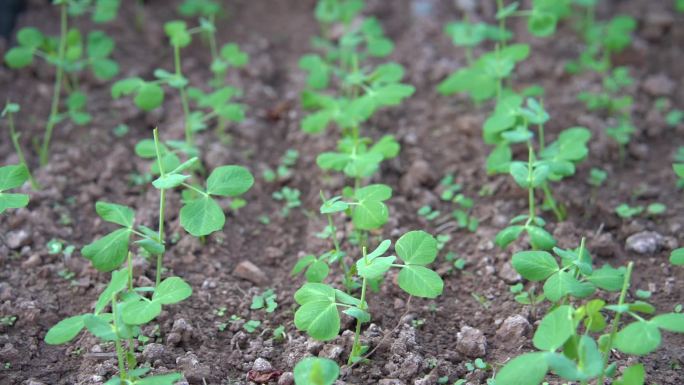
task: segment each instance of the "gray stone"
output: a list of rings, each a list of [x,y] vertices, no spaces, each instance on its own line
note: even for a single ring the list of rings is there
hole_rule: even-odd
[[[457,333],[457,341],[456,346],[457,350],[468,357],[473,358],[484,357],[486,353],[487,343],[484,333],[478,329],[470,327],[466,325],[461,328],[461,331]]]
[[[11,231],[6,233],[5,237],[8,248],[9,247],[12,249],[18,249],[30,243],[30,235],[27,231],[22,229],[22,230]]]
[[[294,377],[292,372],[286,372],[282,373],[278,380],[277,384],[280,385],[294,385]]]
[[[176,363],[178,367],[184,374],[188,382],[193,383],[201,383],[202,380],[208,378],[211,374],[211,370],[209,366],[201,363],[200,362],[196,355],[191,352],[187,352],[185,356],[179,357],[177,358]]]
[[[650,255],[660,250],[663,245],[663,236],[656,232],[650,231],[644,231],[634,234],[627,238],[625,246],[627,250],[635,252],[639,254],[646,254]]]
[[[378,385],[404,385],[406,384],[402,381],[398,379],[381,379],[380,381],[379,379]]]
[[[153,362],[162,358],[164,353],[165,349],[164,345],[156,343],[147,344],[143,350],[142,355],[143,359],[147,362]]]
[[[344,352],[344,348],[341,346],[333,344],[328,344],[323,347],[319,354],[320,357],[328,358],[334,360],[338,359],[342,354]]]
[[[258,267],[251,262],[246,260],[239,263],[235,268],[233,272],[233,276],[247,280],[257,285],[263,285],[268,283],[268,278],[264,272]]]
[[[272,370],[272,366],[270,362],[265,359],[261,358],[258,358],[254,361],[252,369],[258,372],[269,372]]]
[[[666,96],[671,95],[675,88],[675,83],[668,76],[661,74],[656,75],[651,75],[646,78],[643,83],[642,87],[644,91],[652,96]]]
[[[502,267],[498,274],[500,278],[504,280],[508,284],[515,284],[521,280],[521,276],[515,270],[512,266],[510,262],[505,262]]]
[[[527,319],[521,315],[516,314],[505,319],[499,328],[496,333],[496,338],[501,341],[517,342],[522,340],[524,336],[528,333],[531,327]]]

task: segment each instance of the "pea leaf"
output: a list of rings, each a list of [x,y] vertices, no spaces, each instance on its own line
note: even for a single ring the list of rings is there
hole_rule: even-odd
[[[110,303],[113,294],[117,293],[125,289],[128,282],[128,273],[127,269],[120,269],[122,270],[113,271],[112,276],[110,282],[103,292],[101,293],[95,306],[95,314],[99,313]]]
[[[680,313],[668,313],[664,314],[661,314],[654,317],[649,321],[654,324],[660,328],[671,332],[684,333],[684,314]]]
[[[318,283],[307,283],[295,293],[295,301],[301,305],[295,314],[295,326],[300,330],[306,331],[309,335],[315,339],[323,341],[332,340],[338,335],[340,327],[340,318],[335,300],[335,290],[327,285]]]
[[[10,68],[14,69],[23,68],[33,63],[33,57],[34,49],[20,46],[21,47],[14,47],[10,49],[6,52],[4,57],[5,61]]]
[[[134,382],[134,385],[174,385],[184,377],[178,373],[171,373],[167,374],[151,376],[140,379]]]
[[[134,98],[134,102],[136,106],[145,111],[149,111],[161,106],[164,99],[164,91],[158,84],[146,82],[139,87],[136,94]]]
[[[510,226],[505,228],[498,233],[495,238],[495,242],[498,246],[502,248],[506,248],[509,244],[516,240],[525,229],[525,226],[517,225],[513,225],[515,226]]]
[[[417,265],[406,265],[401,270],[398,277],[398,283],[401,289],[414,296],[426,298],[435,298],[441,294],[443,290],[443,282],[440,276],[435,272],[423,266]]]
[[[223,228],[225,221],[225,215],[222,209],[215,200],[207,195],[193,200],[187,201],[181,209],[180,214],[180,222],[182,227],[189,233],[196,237],[208,235]]]
[[[674,250],[673,250],[670,256],[670,262],[674,265],[680,265],[678,266],[684,265],[684,248],[679,248]]]
[[[184,181],[190,177],[189,175],[186,175],[174,173],[169,173],[161,176],[152,182],[153,186],[158,189],[171,189],[181,185]]]
[[[220,196],[233,197],[243,194],[249,190],[254,183],[254,179],[251,173],[245,168],[241,166],[231,165],[216,167],[207,180],[207,193]]]
[[[560,271],[549,277],[543,286],[544,294],[550,301],[557,302],[562,298],[569,295],[578,298],[583,298],[592,294],[595,289],[592,284],[585,282],[581,282],[575,278],[572,274],[565,271]]]
[[[544,379],[548,371],[547,354],[540,352],[523,354],[509,361],[496,375],[495,380],[497,385],[539,385]]]
[[[530,225],[525,228],[529,236],[531,245],[536,249],[546,250],[550,250],[556,245],[556,241],[550,233],[544,229],[540,227]]]
[[[96,211],[99,216],[106,221],[114,223],[129,228],[133,228],[135,212],[130,208],[126,206],[102,201],[98,201],[96,204]]]
[[[424,231],[410,231],[401,236],[397,241],[395,247],[397,254],[401,260],[408,264],[427,265],[435,260],[438,251],[436,238]]]
[[[645,372],[643,364],[634,364],[625,369],[622,374],[622,377],[614,382],[615,385],[644,385],[645,376]]]
[[[110,322],[110,320],[102,315],[87,314],[83,316],[84,318],[84,324],[88,331],[100,339],[107,341],[115,341],[119,339],[117,335],[114,326]]]
[[[161,313],[162,309],[161,303],[158,301],[151,301],[142,297],[138,297],[133,300],[128,301],[123,303],[121,309],[121,316],[124,323],[131,325],[142,325],[151,321]]]
[[[116,269],[125,261],[128,251],[130,237],[132,230],[128,228],[121,228],[106,235],[85,246],[81,251],[82,255],[87,259],[91,261],[94,267],[98,270],[106,272]]]
[[[296,364],[293,373],[296,385],[331,385],[336,381],[339,376],[339,368],[335,361],[325,358],[313,357],[309,357],[303,359]]]
[[[595,285],[599,288],[604,290],[613,292],[621,290],[624,279],[624,274],[622,270],[613,268],[609,265],[605,265],[599,269],[593,271],[590,276],[587,277],[587,280]]]
[[[542,281],[558,271],[559,267],[552,255],[544,251],[526,251],[514,254],[512,258],[512,265],[519,274],[530,281]]]
[[[163,280],[156,289],[152,297],[152,300],[158,302],[163,305],[178,303],[191,296],[192,292],[192,287],[179,277],[170,277]]]
[[[536,348],[540,350],[554,351],[562,346],[566,342],[568,338],[574,334],[575,330],[572,307],[567,305],[563,305],[548,313],[542,320],[533,337],[533,343]]]
[[[660,346],[661,340],[661,334],[656,323],[638,321],[630,324],[625,327],[618,332],[615,341],[615,347],[624,353],[638,355],[645,355],[654,351]]]
[[[79,315],[77,316],[73,316],[62,320],[49,329],[44,339],[47,344],[52,345],[59,345],[68,342],[77,336],[85,326],[84,321],[85,315]]]
[[[363,258],[359,259],[356,263],[357,272],[361,277],[373,280],[380,278],[391,268],[391,264],[396,260],[396,256],[389,256],[387,257],[377,257],[372,259],[368,258]]]
[[[15,188],[21,187],[28,179],[28,169],[22,164],[17,165],[11,165],[0,167],[0,192]]]

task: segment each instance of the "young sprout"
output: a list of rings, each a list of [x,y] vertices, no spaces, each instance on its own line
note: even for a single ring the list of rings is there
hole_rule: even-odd
[[[281,210],[281,217],[288,217],[292,209],[296,208],[301,206],[300,196],[300,192],[298,189],[285,186],[279,191],[273,193],[272,196],[274,200],[281,201],[285,201],[285,206]]]
[[[98,0],[93,8],[92,1],[56,0],[52,3],[60,7],[60,34],[57,39],[56,50],[53,38],[45,35],[37,29],[32,27],[22,28],[17,34],[18,47],[12,48],[5,53],[5,61],[10,68],[21,68],[31,65],[36,57],[43,59],[48,63],[55,66],[56,73],[50,110],[46,123],[44,135],[39,151],[40,165],[46,165],[49,157],[49,147],[55,125],[68,115],[75,124],[84,124],[90,121],[90,115],[84,111],[86,100],[85,94],[74,90],[77,84],[76,74],[88,67],[97,79],[106,80],[113,78],[119,71],[118,63],[109,58],[114,48],[114,41],[102,31],[93,31],[88,34],[85,44],[81,32],[77,29],[69,27],[69,15],[77,16],[89,11],[93,11],[93,22],[104,22],[115,19],[120,1],[112,0]],[[63,86],[72,92],[67,101],[67,114],[60,113],[60,101]]]
[[[8,123],[10,134],[10,138],[19,159],[21,165],[22,165],[26,168],[31,186],[33,190],[39,190],[40,186],[39,185],[31,173],[27,163],[21,146],[19,140],[20,134],[16,132],[14,121],[14,114],[20,112],[20,106],[15,103],[7,102],[4,108],[0,114],[0,117],[6,117]]]
[[[629,219],[637,215],[641,214],[644,210],[644,206],[631,206],[626,203],[622,203],[615,208],[615,211],[618,216],[624,219]]]
[[[296,364],[293,373],[294,379],[296,385],[333,385],[339,376],[339,368],[335,361],[325,358],[313,357],[309,357],[303,359]]]

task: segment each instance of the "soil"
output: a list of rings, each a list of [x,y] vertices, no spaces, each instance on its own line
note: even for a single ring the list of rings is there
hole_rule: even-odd
[[[235,0],[226,4],[228,16],[218,22],[220,42],[236,41],[252,56],[249,68],[229,75],[229,82],[245,91],[242,101],[249,107],[247,120],[229,128],[231,142],[225,146],[209,130],[198,137],[206,165],[243,164],[259,176],[266,167],[274,168],[287,149],[297,149],[301,155],[290,179],[270,184],[259,178],[238,215],[230,214],[225,229],[200,243],[184,233],[178,223],[179,196],[173,196],[167,208],[169,237],[176,240],[165,255],[167,274],[181,276],[193,286],[194,295],[181,306],[169,306],[144,334],[151,338],[138,360],[150,363],[156,372],[182,371],[189,384],[245,384],[257,358],[267,359],[274,371],[288,372],[305,355],[324,355],[342,361],[348,355],[352,323],[346,319],[342,336],[329,343],[312,342],[293,326],[293,294],[302,282],[288,273],[300,255],[325,252],[331,245],[315,236],[326,224],[317,213],[319,189],[338,192],[345,181],[322,173],[315,165],[315,154],[335,146],[336,135],[312,136],[301,133],[298,94],[305,80],[297,65],[298,57],[311,50],[308,39],[317,33],[312,0]],[[340,384],[436,384],[439,376],[483,385],[493,370],[468,371],[466,364],[479,357],[497,369],[508,359],[531,348],[531,329],[543,312],[514,302],[508,286],[518,281],[508,262],[512,253],[527,247],[520,242],[504,252],[491,241],[508,220],[526,209],[526,195],[506,176],[487,176],[483,166],[488,151],[479,132],[489,106],[475,106],[464,97],[442,97],[434,91],[436,83],[465,63],[464,54],[442,34],[443,23],[461,18],[467,1],[425,0],[369,1],[365,13],[378,17],[397,46],[392,57],[406,67],[408,80],[418,92],[399,108],[383,110],[368,126],[367,134],[374,137],[392,132],[402,144],[401,156],[385,165],[376,181],[391,185],[396,193],[389,202],[391,218],[380,237],[395,237],[414,228],[451,236],[436,266],[446,280],[444,294],[436,300],[407,299],[389,278],[380,293],[370,293],[372,323],[363,334],[372,347],[379,346],[369,363],[343,369]],[[17,316],[15,324],[0,326],[0,384],[101,384],[117,371],[111,347],[84,333],[66,346],[48,346],[42,341],[49,327],[63,318],[90,311],[109,276],[93,270],[77,250],[111,228],[96,217],[93,204],[100,199],[136,207],[139,222],[155,227],[158,196],[150,186],[131,184],[129,174],[145,172],[149,163],[134,156],[133,147],[158,125],[165,140],[183,137],[181,103],[171,92],[162,110],[143,115],[126,100],[111,101],[108,84],[86,77],[80,80],[90,99],[88,106],[94,122],[82,127],[63,122],[56,129],[49,166],[34,171],[43,189],[31,194],[30,206],[0,217],[0,316]],[[553,118],[547,128],[550,137],[565,128],[581,124],[594,132],[589,159],[580,166],[576,177],[555,186],[556,197],[568,207],[568,220],[549,226],[562,248],[576,247],[585,235],[598,265],[636,263],[630,298],[639,289],[652,291],[651,302],[661,311],[670,311],[684,299],[684,271],[668,264],[668,252],[683,241],[684,205],[670,166],[677,147],[684,144],[684,125],[669,128],[653,103],[660,96],[668,97],[674,106],[684,107],[684,50],[684,15],[673,12],[671,1],[601,1],[599,18],[625,12],[640,21],[632,47],[617,57],[617,64],[629,66],[634,77],[635,124],[638,129],[623,161],[618,160],[616,147],[603,133],[607,118],[587,111],[576,99],[578,91],[595,87],[601,80],[592,74],[569,76],[562,70],[564,62],[577,56],[582,44],[570,26],[564,23],[552,40],[527,36],[524,20],[512,23],[519,39],[532,45],[532,56],[517,69],[516,88],[540,83],[547,91],[544,103]],[[169,69],[172,62],[162,31],[163,22],[175,18],[175,1],[146,1],[144,26],[135,27],[135,8],[127,3],[116,22],[96,27],[83,20],[74,22],[86,31],[99,27],[117,38],[114,54],[125,74],[149,78],[156,67]],[[17,122],[26,149],[32,137],[40,137],[49,108],[52,69],[40,64],[17,72],[0,66],[0,100],[10,98],[23,106]],[[660,350],[640,360],[646,364],[649,384],[684,384],[684,336],[665,334]],[[482,223],[475,233],[459,230],[448,214],[454,207],[439,200],[439,178],[451,172],[476,203],[474,214]],[[18,26],[38,26],[50,34],[59,30],[56,9],[37,0],[19,17]],[[184,71],[195,85],[209,78],[207,47],[195,43],[183,52]],[[613,211],[619,203],[646,204],[657,201],[668,205],[665,215],[622,220]],[[302,206],[285,219],[278,214],[282,204],[270,196],[284,185],[302,190]],[[656,233],[657,251],[644,255],[625,248],[627,237],[648,230]],[[234,276],[233,269],[244,260],[253,262],[268,278],[261,286]],[[251,297],[273,287],[279,306],[274,313],[250,309]],[[592,167],[601,167],[609,172],[608,182],[597,191],[585,182]],[[136,269],[140,285],[154,280],[154,266],[137,256]],[[0,164],[17,163],[6,132],[0,135]],[[46,244],[53,238],[77,247],[73,255],[49,254]],[[450,250],[467,261],[464,271],[454,271],[443,257]],[[428,222],[415,212],[426,203],[445,214]],[[493,5],[483,1],[473,15],[491,21]],[[132,129],[123,138],[114,137],[113,128],[123,122]],[[260,328],[250,334],[241,326],[247,320],[261,320]],[[284,324],[288,338],[274,341],[271,330]],[[633,359],[616,355],[622,368]],[[266,226],[257,219],[262,214],[271,217]],[[237,315],[243,320],[230,324],[229,316]],[[35,166],[37,159],[29,150],[29,162]],[[349,226],[338,222],[344,237]],[[491,194],[479,195],[484,186]]]

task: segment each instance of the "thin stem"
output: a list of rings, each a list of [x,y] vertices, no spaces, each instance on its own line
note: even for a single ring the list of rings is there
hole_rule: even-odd
[[[116,350],[119,369],[119,376],[121,380],[126,380],[128,376],[127,375],[125,364],[124,352],[119,335],[119,330],[117,308],[117,303],[116,292],[112,296],[112,314],[116,336],[115,343]]]
[[[189,103],[186,91],[185,86],[179,88],[181,103],[184,116],[185,137],[187,144],[194,145],[193,138],[193,134],[189,122],[190,111],[189,107]],[[175,45],[174,46],[174,60],[175,74],[180,77],[182,76],[182,70],[180,56],[180,47]]]
[[[164,245],[164,222],[165,200],[165,190],[160,188],[159,216],[158,233],[158,241]],[[165,173],[161,161],[161,154],[157,128],[154,128],[153,134],[157,159],[160,175],[164,177]],[[156,281],[155,279],[156,286],[159,286],[161,278],[163,259],[163,253],[157,254],[156,275]]]
[[[19,141],[20,134],[16,132],[14,123],[13,114],[12,112],[8,112],[8,123],[10,131],[10,137],[21,164],[25,166],[28,172],[29,179],[32,189],[38,191],[40,187],[30,170]]]
[[[501,37],[500,41],[504,48],[506,47],[505,30],[505,18],[501,18],[499,21],[499,27],[500,37]],[[498,0],[496,1],[497,5],[497,13],[503,9],[504,5],[503,0]]]
[[[56,75],[53,90],[53,94],[51,108],[47,123],[41,148],[39,152],[40,163],[43,167],[48,163],[49,155],[49,146],[53,130],[57,120],[57,116],[59,112],[59,107],[62,83],[63,81],[63,69],[66,47],[66,37],[68,26],[67,4],[65,2],[61,4],[60,23],[60,37],[58,51],[58,61],[56,65]]]
[[[566,218],[564,214],[558,206],[554,198],[548,182],[543,182],[542,188],[545,197],[545,201],[554,213],[558,222],[562,221]]]
[[[218,53],[216,38],[215,31],[207,31],[207,38],[209,43],[212,62],[213,63],[217,61],[219,56]],[[223,76],[221,76],[225,74],[225,71],[219,71],[214,73],[215,81],[214,88],[221,88],[223,81]],[[215,15],[211,14],[209,18],[210,23],[216,28],[215,21]]]
[[[354,359],[360,355],[361,346],[359,342],[362,322],[357,319],[354,340],[351,352],[347,364],[350,365],[353,363]],[[362,289],[360,301],[359,309],[365,310],[365,301],[367,285],[367,279],[363,277],[362,285]],[[363,255],[366,259],[366,249],[367,248],[363,247]]]
[[[536,217],[535,200],[535,195],[534,188],[531,183],[533,176],[534,150],[532,146],[531,142],[528,142],[528,180],[530,184],[528,188],[528,195],[529,215],[528,222],[532,223]]]
[[[132,284],[133,278],[133,273],[132,256],[132,252],[129,251],[127,256],[127,260],[128,280],[128,289],[129,291],[133,291],[133,282]]]
[[[600,377],[597,382],[597,384],[604,384],[605,372],[607,367],[614,341],[616,337],[621,316],[621,313],[617,312],[611,326],[611,332],[603,358],[603,365]],[[628,262],[627,271],[624,278],[623,284],[618,303],[618,307],[621,307],[624,303],[627,291],[629,287],[633,266],[633,262]]]

